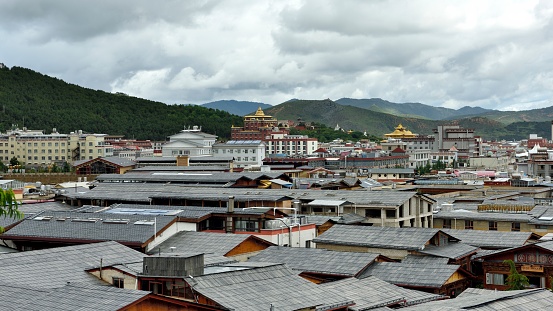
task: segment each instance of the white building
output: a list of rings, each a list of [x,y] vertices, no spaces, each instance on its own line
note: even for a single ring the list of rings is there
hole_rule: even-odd
[[[169,142],[162,146],[162,157],[174,157],[182,155],[193,156],[212,156],[212,148],[216,141],[217,136],[201,132],[201,127],[193,126],[193,128],[184,129],[179,133],[169,137]]]
[[[266,153],[266,145],[260,140],[232,140],[225,143],[217,143],[213,145],[213,156],[232,156],[234,159],[234,166],[243,168],[256,167],[261,167]]]
[[[407,138],[403,139],[389,138],[386,142],[381,142],[382,150],[387,151],[388,153],[397,148],[402,148],[409,157],[409,168],[413,168],[422,167],[430,163],[432,159],[430,155],[432,151],[431,149],[432,143],[429,144],[430,140],[421,137],[420,140],[417,136],[416,138]]]
[[[314,151],[318,149],[318,140],[315,138],[310,138],[304,135],[271,134],[270,137],[265,139],[267,146],[267,154],[286,154],[290,156],[299,155],[310,155],[314,153]]]

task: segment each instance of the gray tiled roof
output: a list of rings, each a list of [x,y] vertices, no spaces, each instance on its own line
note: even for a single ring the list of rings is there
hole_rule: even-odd
[[[417,194],[409,191],[369,191],[361,190],[357,191],[345,190],[319,190],[297,189],[267,189],[231,188],[217,189],[186,187],[173,184],[143,183],[98,183],[96,187],[90,190],[75,192],[68,191],[65,195],[71,198],[92,199],[109,199],[122,201],[149,202],[150,197],[176,197],[184,199],[219,199],[227,202],[229,196],[235,196],[235,200],[239,200],[241,196],[246,200],[273,200],[287,197],[307,202],[317,199],[340,200],[346,200],[358,206],[391,207],[399,207]]]
[[[509,232],[495,231],[473,230],[445,229],[439,229],[446,233],[461,240],[462,243],[468,244],[476,247],[489,248],[507,248],[525,245],[532,235],[532,232]]]
[[[290,268],[297,271],[349,276],[355,276],[361,272],[378,257],[379,254],[367,253],[339,252],[322,249],[306,248],[293,248],[287,247],[271,246],[258,254],[250,258],[249,261],[255,261],[279,263],[284,263]]]
[[[400,262],[404,263],[423,264],[436,264],[443,265],[448,264],[449,260],[449,258],[431,256],[427,256],[413,255],[409,254]]]
[[[104,213],[83,213],[46,211],[37,216],[23,221],[2,235],[0,237],[7,240],[25,237],[30,239],[39,240],[44,238],[49,239],[62,239],[88,241],[115,241],[124,242],[143,243],[154,236],[154,226],[158,231],[171,222],[175,220],[175,216],[159,216],[155,217],[128,215],[116,215]],[[150,221],[151,225],[141,225],[135,223],[144,220]],[[36,220],[42,217],[49,217],[53,217],[49,220]],[[129,220],[125,223],[116,223],[122,219]],[[93,222],[85,221],[97,219]],[[152,225],[156,221],[156,226]]]
[[[150,251],[151,254],[155,254],[159,251],[167,253],[171,252],[171,247],[175,247],[174,252],[180,252],[184,251],[189,252],[214,253],[222,255],[225,255],[249,238],[251,238],[251,235],[245,234],[230,234],[222,233],[202,232],[182,231],[172,236]]]
[[[138,168],[133,169],[132,172],[160,172],[175,171],[179,172],[194,171],[200,171],[208,173],[211,172],[217,172],[229,170],[229,167],[221,166],[215,166],[207,165],[199,166],[201,165],[195,166],[168,166],[165,165],[161,166],[146,166]]]
[[[438,246],[430,245],[426,246],[424,250],[420,251],[421,253],[435,256],[453,259],[458,259],[477,252],[478,248],[464,243],[449,243],[448,245],[442,246]]]
[[[340,293],[322,288],[315,284],[302,278],[283,265],[271,266],[206,275],[185,279],[191,285],[193,290],[211,299],[225,307],[243,311],[270,310],[271,303],[277,311],[290,311],[317,306],[317,310],[332,306],[338,307],[352,304],[352,301],[344,297]]]
[[[305,217],[307,223],[311,224],[315,224],[319,226],[325,223],[330,220],[337,222],[341,217],[339,216],[335,216],[315,215],[297,215],[300,216]]]
[[[118,243],[110,241],[106,242],[64,247],[14,253],[0,254],[0,283],[5,284],[30,284],[38,288],[55,288],[63,286],[68,282],[78,282],[92,284],[104,284],[95,277],[85,272],[85,270],[99,265],[101,260],[105,266],[129,262],[140,262],[145,255]]]
[[[364,272],[362,277],[371,276],[375,276],[387,282],[398,285],[405,286],[416,286],[434,288],[439,288],[459,269],[460,265],[446,265],[414,263],[381,262],[379,262],[372,265]]]
[[[111,163],[118,166],[124,167],[133,166],[136,164],[134,161],[124,158],[114,156],[112,157],[97,158],[90,160],[84,160],[76,161],[73,165],[74,167],[90,162],[90,163],[95,162],[101,160]]]
[[[406,311],[418,311],[465,310],[487,311],[508,310],[521,310],[544,311],[553,309],[553,293],[543,287],[538,289],[534,289],[515,291],[496,291],[477,289],[468,289],[456,298],[446,300],[430,302],[402,309]]]
[[[235,182],[239,179],[244,178],[252,180],[261,178],[266,179],[272,179],[277,178],[283,175],[283,173],[267,172],[251,172],[239,173],[219,172],[173,173],[139,172],[135,173],[131,171],[125,174],[102,174],[96,177],[96,180],[103,182],[131,181],[136,182],[165,182],[186,183],[207,182],[212,184],[221,183]]]
[[[439,229],[423,228],[400,228],[384,227],[364,226],[334,225],[317,238],[312,240],[317,243],[363,246],[377,248],[389,248],[411,250],[420,250],[424,249],[426,243],[440,231]]]
[[[20,292],[12,293],[11,297],[4,296],[13,307],[4,310],[26,310],[30,311],[67,310],[90,310],[107,311],[116,310],[123,308],[140,300],[149,295],[151,292],[118,288],[111,286],[94,286],[87,284],[79,284],[71,283],[62,287],[45,291],[35,291],[34,295],[24,289]]]
[[[411,305],[440,299],[444,296],[404,288],[391,284],[373,276],[362,279],[351,278],[320,284],[319,286],[326,289],[331,289],[341,293],[349,299],[354,301],[355,305],[349,308],[349,310],[357,311],[364,310],[372,310],[375,308],[394,304]]]

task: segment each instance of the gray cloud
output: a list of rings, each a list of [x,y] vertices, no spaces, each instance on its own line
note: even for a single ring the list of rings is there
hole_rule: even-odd
[[[553,5],[548,1],[397,1],[323,0],[255,1],[238,0],[222,1],[172,1],[156,2],[145,0],[107,1],[37,1],[0,1],[0,61],[9,66],[24,66],[88,88],[122,92],[167,103],[201,103],[223,99],[247,100],[278,104],[292,98],[316,99],[349,97],[358,98],[380,97],[394,102],[421,102],[426,104],[456,108],[467,105],[498,109],[516,110],[549,106],[553,90]]]

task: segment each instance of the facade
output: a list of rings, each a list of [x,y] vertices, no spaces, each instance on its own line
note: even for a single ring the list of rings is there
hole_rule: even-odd
[[[503,201],[496,201],[477,205],[476,211],[469,206],[465,207],[462,204],[451,210],[441,210],[434,214],[434,228],[499,231],[508,232],[531,232],[541,235],[548,233],[553,232],[553,209],[549,206],[537,205],[527,203]]]
[[[193,126],[192,129],[188,128],[183,130],[179,133],[169,137],[169,142],[162,146],[162,157],[173,157],[185,155],[190,156],[212,156],[212,146],[216,143],[217,136],[201,132],[201,127]]]
[[[239,168],[246,167],[260,167],[263,163],[266,152],[266,145],[260,140],[232,140],[225,143],[217,143],[213,145],[213,156],[229,156],[234,158],[234,166]]]
[[[553,275],[553,241],[544,242],[527,245],[511,249],[508,249],[491,254],[479,257],[478,259],[482,264],[484,279],[484,289],[491,289],[504,290],[508,289],[507,278],[510,273],[510,266],[503,261],[508,260],[513,261],[517,271],[527,277],[531,288],[551,288]]]
[[[388,140],[381,142],[382,150],[390,152],[397,148],[402,148],[409,157],[409,162],[408,167],[411,168],[423,167],[427,164],[431,163],[431,157],[432,147],[431,140],[424,136],[420,137],[407,137],[399,139],[395,138],[389,138]]]
[[[259,107],[255,114],[251,115],[244,116],[244,127],[237,127],[233,126],[231,129],[231,140],[263,140],[268,137],[271,133],[278,132],[284,135],[289,133],[288,129],[277,130],[278,120],[269,115],[265,115],[262,109]]]
[[[433,130],[436,144],[434,146],[435,151],[449,151],[453,146],[457,149],[460,157],[467,158],[471,156],[476,156],[480,155],[480,139],[474,135],[474,129],[468,129],[462,128],[458,125],[440,125],[435,129]]]
[[[318,140],[315,138],[310,138],[304,135],[285,135],[281,133],[272,133],[268,138],[264,139],[267,145],[267,154],[286,154],[290,156],[301,155],[309,155],[314,153],[318,148]]]
[[[113,147],[108,144],[105,140],[106,134],[88,134],[84,133],[80,130],[66,134],[61,134],[54,128],[50,134],[45,134],[39,130],[29,130],[24,128],[11,130],[5,134],[0,135],[0,158],[4,163],[8,163],[14,157],[27,168],[48,167],[55,165],[60,166],[65,163],[72,164],[76,161],[81,160],[88,160],[100,157],[108,157],[113,155]]]

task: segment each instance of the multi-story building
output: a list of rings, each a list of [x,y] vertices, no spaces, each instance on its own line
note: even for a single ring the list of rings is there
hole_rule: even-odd
[[[21,129],[16,128],[0,135],[0,160],[7,164],[12,158],[16,158],[21,164],[28,168],[39,167],[47,167],[55,164],[59,166],[65,163],[71,164],[75,161],[93,159],[99,157],[108,157],[113,155],[113,148],[105,142],[106,134],[85,134],[81,130],[65,134],[58,133],[55,127],[51,134],[45,134],[40,130],[29,130],[25,128]]]
[[[162,146],[162,157],[173,157],[186,155],[187,156],[212,156],[212,146],[216,143],[217,136],[201,132],[201,127],[193,126],[192,128],[184,129],[179,133],[169,137],[169,142]]]
[[[236,141],[232,140],[225,143],[217,143],[213,145],[213,156],[229,156],[234,158],[234,166],[239,168],[252,167],[260,167],[263,163],[266,152],[266,145],[260,140],[240,140]]]
[[[266,154],[286,154],[291,156],[300,155],[307,155],[311,154],[318,149],[318,140],[304,135],[289,135],[289,127],[287,122],[283,121],[279,121],[271,116],[265,115],[260,107],[254,115],[248,115],[244,117],[244,127],[231,127],[231,136],[232,140],[262,140],[266,145]],[[279,128],[277,124],[285,124],[285,126]]]
[[[272,133],[269,138],[263,139],[267,145],[267,154],[286,154],[290,156],[301,155],[310,155],[314,153],[318,148],[318,140],[315,138],[310,138],[305,135],[288,135],[280,133]]]
[[[440,125],[435,129],[433,130],[435,137],[434,151],[437,152],[449,151],[454,146],[458,152],[458,157],[464,159],[468,160],[469,157],[480,155],[479,146],[481,142],[481,138],[474,136],[474,129],[468,129],[462,128],[458,125]]]

